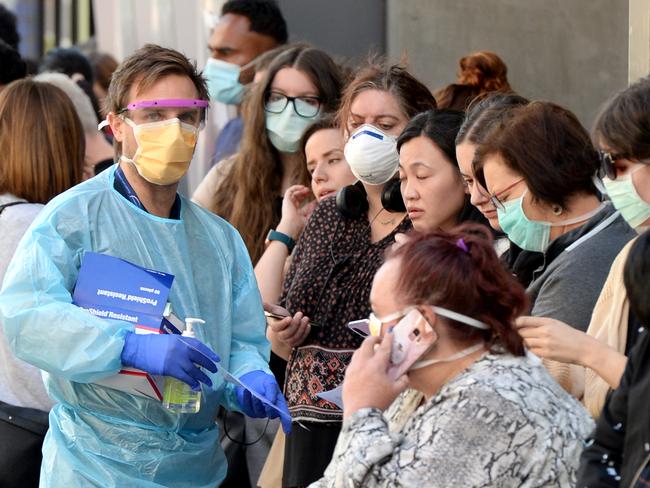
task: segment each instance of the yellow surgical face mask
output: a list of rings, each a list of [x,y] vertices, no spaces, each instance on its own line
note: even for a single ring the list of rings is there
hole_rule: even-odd
[[[132,127],[138,147],[132,159],[122,155],[120,159],[133,164],[140,175],[146,180],[153,184],[160,185],[168,185],[177,183],[188,170],[193,154],[198,134],[198,129],[175,118],[153,123],[136,124],[128,118],[124,118],[125,122]]]

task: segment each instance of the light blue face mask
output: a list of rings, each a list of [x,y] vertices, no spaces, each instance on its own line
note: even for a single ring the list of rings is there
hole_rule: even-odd
[[[211,100],[212,99],[227,104],[240,104],[244,87],[239,81],[240,72],[241,70],[240,66],[220,60],[209,58],[204,69],[203,75],[206,79]]]
[[[600,211],[604,204],[585,214],[572,219],[556,222],[539,221],[529,220],[524,213],[522,205],[527,191],[520,197],[509,201],[503,202],[504,210],[497,208],[497,215],[500,227],[507,235],[509,240],[522,249],[537,252],[545,252],[550,243],[550,236],[552,227],[569,225],[585,221]]]
[[[645,168],[642,166],[623,176],[619,177],[614,180],[605,179],[604,182],[608,194],[613,204],[630,226],[636,229],[640,228],[642,223],[650,218],[650,203],[644,201],[638,193],[634,185],[632,178],[632,173]]]
[[[286,153],[296,153],[299,149],[299,142],[308,127],[317,121],[321,117],[319,112],[313,117],[308,118],[300,116],[294,110],[292,103],[288,103],[281,113],[277,113],[265,112],[266,127],[268,136],[271,143],[278,151]]]

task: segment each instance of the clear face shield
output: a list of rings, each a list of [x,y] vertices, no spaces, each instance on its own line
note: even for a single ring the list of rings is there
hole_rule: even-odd
[[[209,103],[207,100],[194,99],[163,99],[159,100],[149,100],[135,101],[129,104],[117,114],[129,119],[136,125],[140,125],[165,121],[174,119],[178,119],[181,124],[192,127],[197,131],[202,129],[205,125],[206,113]]]
[[[153,184],[164,186],[177,183],[186,172],[192,159],[199,131],[203,128],[208,104],[208,100],[192,99],[160,99],[156,100],[140,100],[130,103],[116,114],[132,129],[137,146],[135,153],[130,157],[122,153],[120,160],[133,164],[141,177]],[[99,130],[106,124],[106,120],[99,125]]]
[[[137,126],[168,121],[176,119],[188,128],[192,128],[197,132],[204,128],[209,103],[207,100],[195,99],[159,99],[157,100],[137,100],[130,103],[115,114],[122,118],[130,120],[133,125]],[[108,124],[108,120],[103,120],[98,127],[100,130]]]

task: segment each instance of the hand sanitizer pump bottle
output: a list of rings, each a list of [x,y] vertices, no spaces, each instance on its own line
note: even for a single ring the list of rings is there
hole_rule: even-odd
[[[192,390],[190,385],[172,377],[165,377],[163,397],[163,404],[165,408],[175,413],[197,413],[200,409],[201,392]],[[194,325],[205,324],[203,320],[196,318],[185,318],[185,330],[182,334],[183,337],[190,337],[195,338]]]

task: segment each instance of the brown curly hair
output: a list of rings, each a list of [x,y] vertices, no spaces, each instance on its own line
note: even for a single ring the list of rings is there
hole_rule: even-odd
[[[480,93],[497,91],[502,92],[511,92],[512,90],[507,78],[507,67],[505,63],[496,53],[489,51],[480,51],[467,55],[460,59],[457,83],[477,87]]]

